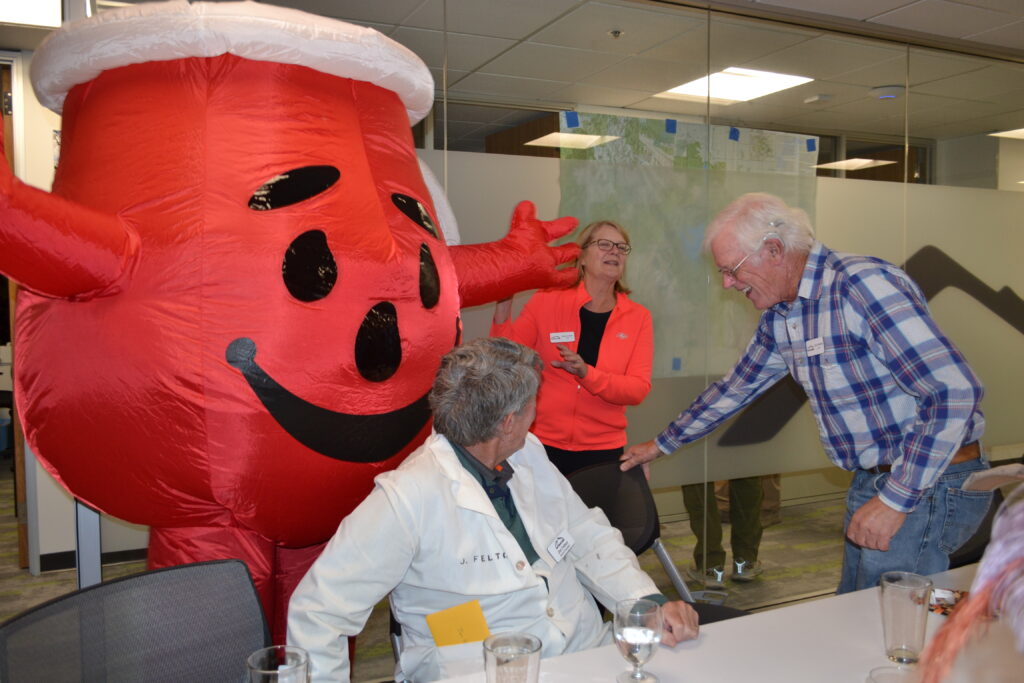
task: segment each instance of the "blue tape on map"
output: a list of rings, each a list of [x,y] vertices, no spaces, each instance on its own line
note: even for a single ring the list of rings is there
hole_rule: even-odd
[[[672,357],[672,370],[677,372],[681,370],[682,362],[680,357]]]
[[[816,138],[808,138],[806,141],[806,147],[808,152],[812,152],[816,151]]]
[[[740,138],[740,132],[738,128],[734,127],[730,127],[729,132],[729,139],[737,142]]]
[[[577,128],[580,126],[578,113],[573,111],[566,111],[565,114],[566,124],[567,128]]]
[[[665,119],[665,127],[666,133],[675,134],[677,130],[677,121],[673,119]]]

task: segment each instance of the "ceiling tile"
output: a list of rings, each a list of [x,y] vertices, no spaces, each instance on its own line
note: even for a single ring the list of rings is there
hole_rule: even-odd
[[[589,2],[530,37],[530,41],[626,55],[636,55],[672,37],[702,24],[702,20],[693,18],[680,11],[656,11],[641,9],[637,5],[621,6]],[[621,36],[616,39],[608,34],[613,30],[622,31]]]
[[[518,39],[522,39],[553,21],[566,12],[581,4],[581,0],[516,0],[512,2],[505,0],[447,0],[447,30],[454,32]],[[442,30],[444,26],[444,0],[427,0],[407,17],[405,24],[414,27]],[[380,4],[388,4],[392,0],[376,0]]]
[[[615,64],[624,58],[619,55],[527,42],[519,44],[486,65],[485,72],[504,75],[529,77],[541,74],[552,80],[576,81]]]
[[[1006,23],[1006,14],[985,9],[972,7],[943,0],[920,0],[909,5],[877,16],[869,20],[871,22],[904,29],[944,36],[961,38],[965,36],[1000,27]]]
[[[384,3],[380,0],[346,0],[342,2],[335,0],[274,0],[270,4],[295,8],[323,16],[343,19],[382,23],[398,24],[425,0],[388,0]]]
[[[826,79],[849,70],[851,65],[866,66],[888,61],[901,56],[906,50],[897,46],[888,46],[880,43],[821,36],[778,51],[764,57],[742,64],[751,68],[797,75],[819,79]]]
[[[652,111],[684,117],[691,117],[694,122],[703,122],[707,111],[706,104],[699,102],[694,102],[664,98],[648,98],[637,102],[629,108],[634,109]]]
[[[909,53],[910,81],[913,87],[932,81],[979,70],[990,66],[993,62],[981,58],[942,52],[923,48],[910,48]]]
[[[514,41],[506,39],[463,34],[449,33],[447,37],[449,69],[470,71],[479,67],[513,45]],[[428,66],[441,68],[443,61],[445,35],[439,31],[399,27],[390,37],[412,50],[424,60]]]
[[[485,123],[496,122],[513,113],[522,111],[502,108],[480,106],[457,103],[450,103],[447,108],[448,118],[454,121]],[[443,115],[439,106],[436,115],[440,119]]]
[[[911,0],[858,0],[854,2],[847,0],[754,0],[758,5],[779,7],[858,20],[866,19],[880,13],[906,5]]]
[[[951,0],[953,3],[966,5],[1004,12],[1016,16],[1024,17],[1024,4],[1019,0]]]
[[[621,62],[582,80],[587,84],[608,87],[630,88],[636,90],[642,90],[652,94],[664,91],[704,75],[702,71],[681,64],[637,58],[632,58]]]
[[[912,112],[908,119],[908,123],[911,135],[918,135],[913,131],[920,126],[941,124],[957,120],[974,120],[1006,112],[1013,108],[990,103],[956,100],[945,98],[934,98],[945,102],[938,106],[931,106]],[[911,102],[915,97],[915,93],[910,93]]]
[[[997,28],[965,36],[967,39],[985,44],[998,45],[1024,51],[1024,18],[1022,20],[1003,25]],[[1021,2],[1021,7],[1024,7],[1024,2]]]
[[[820,36],[822,32],[761,23],[729,17],[724,19],[716,18],[711,22],[710,35],[711,46],[710,65],[712,71],[718,71],[726,67],[742,65]]]
[[[967,73],[928,82],[914,87],[916,92],[938,95],[954,96],[958,98],[997,101],[1000,95],[1019,89],[1024,82],[1024,65],[1001,64],[996,66],[990,66]]]
[[[649,96],[649,93],[618,88],[608,88],[580,83],[570,84],[551,93],[550,98],[554,101],[575,105],[580,103],[591,105],[611,107],[624,107],[629,106]]]
[[[451,87],[449,91],[451,96],[465,95],[474,96],[487,96],[502,99],[514,98],[521,100],[542,100],[550,93],[566,85],[566,83],[539,79],[530,79],[479,73],[474,73],[467,76]]]

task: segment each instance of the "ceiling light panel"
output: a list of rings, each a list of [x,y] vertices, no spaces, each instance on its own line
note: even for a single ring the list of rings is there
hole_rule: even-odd
[[[604,136],[554,132],[525,143],[528,146],[539,146],[578,149],[586,149],[617,140],[620,136]]]
[[[672,88],[655,96],[695,100],[703,100],[709,97],[711,102],[723,104],[748,101],[803,84],[814,80],[806,77],[747,69],[737,67],[730,67],[722,71]]]

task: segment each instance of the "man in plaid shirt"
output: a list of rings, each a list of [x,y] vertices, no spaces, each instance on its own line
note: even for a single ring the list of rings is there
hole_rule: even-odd
[[[647,462],[704,436],[790,373],[807,394],[826,454],[838,467],[855,472],[847,498],[846,539],[840,593],[877,585],[882,572],[896,569],[926,574],[947,570],[949,554],[970,537],[987,511],[992,493],[963,491],[960,484],[971,472],[988,467],[978,444],[985,424],[979,405],[984,390],[960,352],[931,319],[924,296],[905,272],[881,259],[834,252],[816,240],[806,213],[769,194],[751,193],[737,199],[711,221],[704,240],[723,279],[723,286],[742,292],[763,315],[744,355],[729,373],[709,386],[654,440],[629,447],[622,457],[624,470]]]

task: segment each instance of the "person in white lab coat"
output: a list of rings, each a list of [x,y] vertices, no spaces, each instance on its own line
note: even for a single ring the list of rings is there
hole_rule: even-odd
[[[310,652],[313,681],[349,681],[347,638],[360,633],[373,607],[387,595],[402,629],[401,672],[409,681],[428,681],[482,668],[481,633],[472,625],[483,620],[489,632],[526,631],[541,638],[544,658],[610,643],[609,624],[602,621],[594,596],[609,609],[620,599],[650,597],[664,604],[663,644],[671,645],[697,636],[697,613],[685,602],[667,602],[599,508],[588,509],[547,457],[543,446],[528,430],[534,418],[541,360],[535,351],[506,339],[486,338],[455,348],[443,358],[430,397],[435,433],[397,469],[377,476],[373,492],[349,515],[294,592],[289,605],[288,642]],[[480,636],[472,642],[449,644],[439,630],[446,624],[455,630]],[[427,617],[460,605],[458,617],[431,617],[441,643],[436,642]]]

